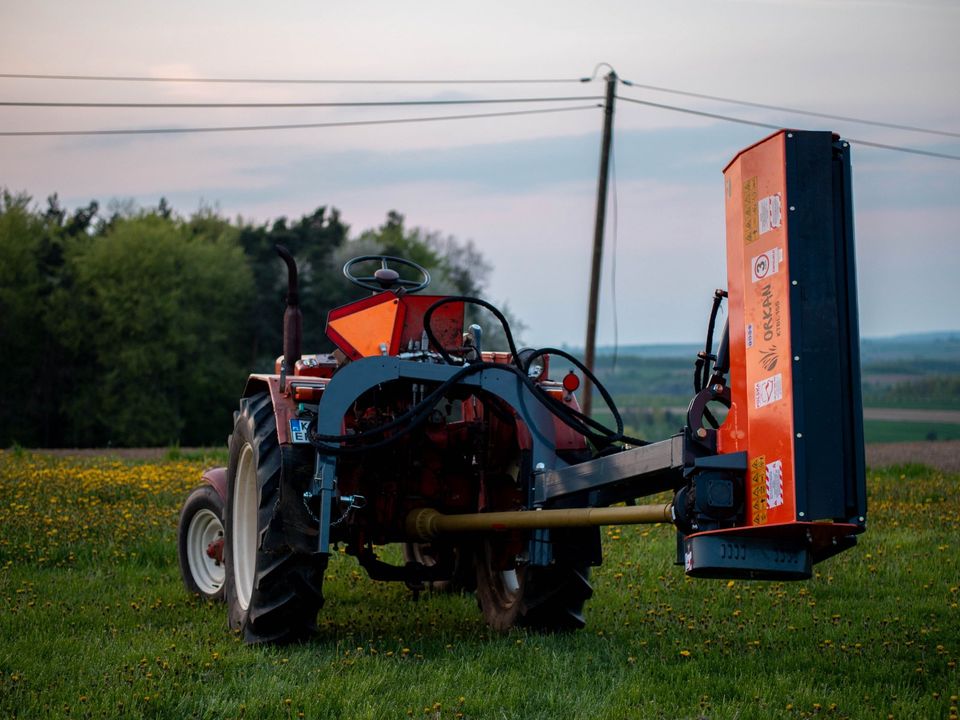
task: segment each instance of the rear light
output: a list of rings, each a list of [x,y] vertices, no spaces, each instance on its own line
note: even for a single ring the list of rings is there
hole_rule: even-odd
[[[571,370],[564,377],[562,381],[563,388],[568,392],[574,392],[580,387],[580,378]]]
[[[323,386],[294,386],[294,399],[298,402],[314,403],[319,401],[322,396],[324,388]]]

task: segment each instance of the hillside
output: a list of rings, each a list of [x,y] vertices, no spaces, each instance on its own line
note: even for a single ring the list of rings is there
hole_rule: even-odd
[[[960,439],[960,369],[960,330],[864,339],[861,343],[861,367],[863,399],[866,410],[865,431],[867,442],[886,442]],[[615,359],[612,346],[599,347],[596,365],[598,376],[616,399],[626,424],[643,437],[656,438],[668,436],[683,424],[683,410],[693,394],[693,370],[697,352],[703,348],[692,344],[638,344],[618,347]],[[602,420],[610,422],[611,418],[598,396],[595,400],[595,414]]]

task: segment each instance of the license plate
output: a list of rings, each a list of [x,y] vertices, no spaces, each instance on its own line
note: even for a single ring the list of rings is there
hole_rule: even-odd
[[[294,444],[309,444],[307,433],[310,426],[310,421],[306,420],[292,419],[290,421],[290,432],[291,442]]]

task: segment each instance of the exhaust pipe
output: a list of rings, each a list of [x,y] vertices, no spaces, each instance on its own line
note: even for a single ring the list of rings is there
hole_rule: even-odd
[[[288,374],[293,374],[296,361],[301,358],[302,326],[302,316],[299,305],[297,265],[292,255],[286,247],[278,244],[276,248],[278,254],[286,263],[288,271],[288,289],[286,299],[286,307],[283,319],[283,360],[281,366],[281,389],[285,389],[286,378]]]
[[[523,529],[665,523],[672,523],[672,502],[664,505],[647,505],[616,507],[558,509],[552,510],[516,511],[447,515],[430,508],[417,509],[410,512],[406,520],[406,531],[411,540],[428,541],[447,533],[493,532]]]

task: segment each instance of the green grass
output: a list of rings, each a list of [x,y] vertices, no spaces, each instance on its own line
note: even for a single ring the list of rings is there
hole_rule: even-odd
[[[210,467],[215,466],[226,466],[228,462],[228,452],[225,446],[210,448],[183,449],[178,445],[173,445],[168,447],[164,455],[164,459],[168,461],[178,461],[183,460],[191,462],[201,462]]]
[[[668,527],[623,527],[604,530],[605,564],[594,572],[595,597],[587,604],[588,628],[575,634],[544,636],[517,630],[501,636],[484,627],[472,596],[423,595],[417,603],[403,586],[370,582],[351,558],[336,554],[328,568],[319,636],[309,644],[284,648],[247,647],[226,628],[225,609],[190,598],[180,584],[175,553],[176,505],[202,464],[123,465],[92,462],[46,461],[0,452],[0,717],[388,718],[768,718],[772,717],[947,718],[960,690],[957,662],[960,655],[959,477],[916,467],[870,472],[870,527],[858,547],[818,566],[815,578],[800,584],[690,580],[673,564],[673,534]],[[154,491],[141,488],[150,474],[158,476]],[[57,478],[59,490],[43,484]]]
[[[864,432],[865,442],[872,443],[902,442],[932,440],[955,440],[960,439],[960,424],[901,421],[864,420]]]

